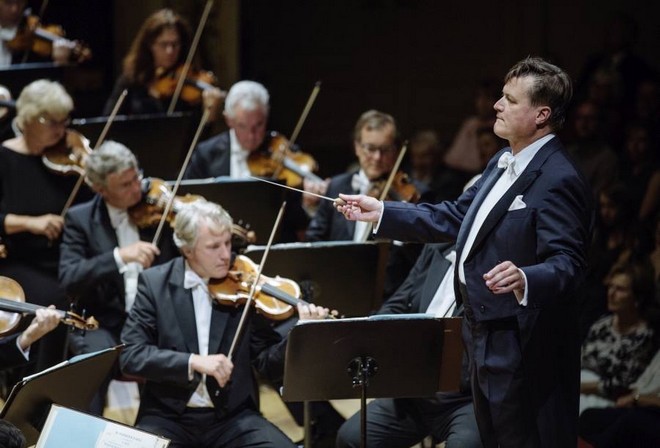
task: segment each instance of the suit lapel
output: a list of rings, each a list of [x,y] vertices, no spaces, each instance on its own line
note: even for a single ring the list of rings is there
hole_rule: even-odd
[[[209,340],[209,354],[213,354],[218,353],[222,340],[226,332],[230,312],[222,311],[221,306],[214,303],[212,307],[212,312],[210,329]],[[231,335],[232,338],[235,335]]]
[[[450,266],[450,262],[445,258],[445,252],[436,253],[427,271],[435,274],[431,276],[427,276],[427,280],[424,284],[424,289],[421,298],[418,312],[423,313],[427,310],[447,270]]]
[[[118,247],[118,242],[115,230],[112,226],[106,204],[99,194],[95,199],[94,211],[92,218],[92,224],[94,228],[91,233],[95,236],[100,247],[105,248],[111,248]]]
[[[199,353],[198,337],[197,333],[195,315],[194,305],[192,297],[192,290],[183,288],[185,267],[183,258],[179,258],[173,267],[168,286],[168,290],[172,303],[174,312],[176,313],[187,350],[191,353]]]
[[[471,250],[466,259],[469,259],[474,250],[481,244],[486,236],[491,232],[494,227],[507,212],[509,207],[516,196],[523,194],[541,173],[541,167],[545,161],[558,147],[553,144],[557,139],[552,139],[550,142],[546,143],[530,162],[522,174],[499,200],[488,215],[478,232]]]

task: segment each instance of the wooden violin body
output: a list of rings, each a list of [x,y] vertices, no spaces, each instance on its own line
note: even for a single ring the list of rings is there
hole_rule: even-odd
[[[85,45],[77,41],[72,41],[64,38],[65,33],[62,27],[58,25],[41,25],[39,17],[32,15],[26,15],[24,23],[19,29],[15,37],[5,43],[11,52],[25,52],[29,51],[44,57],[51,57],[53,50],[53,45],[56,40],[61,40],[69,47],[74,58],[79,63],[88,60],[92,57],[91,49]]]
[[[311,155],[298,151],[291,150],[289,141],[282,135],[276,132],[271,132],[268,152],[254,152],[249,155],[247,163],[252,175],[259,177],[269,177],[283,180],[289,186],[300,186],[305,178],[318,182],[324,181],[313,173],[318,167],[316,162]]]
[[[23,314],[35,314],[38,309],[47,308],[45,307],[25,302],[24,292],[19,284],[11,278],[0,276],[0,311],[0,336],[4,336],[15,332],[18,328]],[[84,331],[98,329],[99,324],[94,317],[84,317],[72,312],[57,310],[60,314],[60,318],[62,323]]]
[[[420,198],[420,194],[419,192],[406,173],[402,171],[398,171],[394,176],[390,187],[385,196],[386,200],[407,202],[416,203]],[[367,195],[374,197],[379,198],[383,195],[383,190],[387,184],[385,178],[371,183]]]
[[[92,152],[89,140],[76,131],[67,129],[65,136],[58,144],[46,149],[42,156],[42,160],[45,166],[52,171],[63,175],[76,174],[81,176],[85,175],[84,165],[86,156]]]
[[[293,315],[297,303],[307,303],[300,299],[301,293],[299,285],[292,280],[279,277],[271,278],[262,275],[254,297],[256,311],[269,318],[275,320],[283,320]],[[209,283],[209,291],[214,300],[223,305],[230,306],[238,306],[243,304],[247,301],[257,273],[257,265],[246,256],[238,255],[226,278],[221,280],[212,279]]]
[[[192,105],[200,104],[202,100],[202,94],[206,89],[213,88],[217,85],[217,79],[213,73],[214,72],[201,70],[189,72],[184,81],[180,94],[180,99],[186,103]],[[151,86],[151,90],[157,98],[164,99],[171,98],[174,94],[182,73],[183,66],[180,66],[175,69],[162,74],[158,74]]]

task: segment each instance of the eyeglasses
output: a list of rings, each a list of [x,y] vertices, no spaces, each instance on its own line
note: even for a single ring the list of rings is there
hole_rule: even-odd
[[[67,127],[71,124],[71,120],[68,116],[66,119],[62,120],[56,120],[42,116],[40,116],[37,120],[39,123],[45,126],[52,127]]]
[[[387,145],[379,146],[367,143],[358,143],[359,147],[370,155],[375,155],[378,151],[382,155],[388,155],[392,154],[397,150],[396,146],[392,145]]]

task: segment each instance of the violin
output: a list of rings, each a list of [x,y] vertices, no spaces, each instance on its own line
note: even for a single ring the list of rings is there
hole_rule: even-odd
[[[254,298],[256,311],[270,319],[278,321],[286,319],[294,314],[296,304],[310,305],[305,301],[300,299],[301,293],[300,287],[295,281],[280,277],[271,278],[261,274]],[[235,259],[233,264],[226,277],[220,280],[210,279],[208,286],[209,292],[212,298],[221,305],[238,307],[247,301],[259,267],[250,259],[243,255],[238,255]]]
[[[420,193],[412,182],[407,173],[399,170],[394,176],[390,187],[385,198],[387,200],[416,203],[420,198]],[[378,198],[380,198],[385,187],[386,183],[386,179],[381,179],[371,183],[367,195]]]
[[[164,212],[167,204],[172,197],[172,191],[164,180],[156,178],[143,179],[142,190],[143,188],[143,198],[141,202],[129,208],[128,211],[130,219],[140,228],[146,228],[156,226],[162,218]],[[232,225],[232,245],[236,244],[239,247],[256,242],[256,236],[255,232],[249,229],[249,224],[245,226],[240,222]],[[184,196],[174,196],[171,210],[165,220],[172,226],[177,211],[184,205],[199,200],[204,200],[203,196],[187,194]]]
[[[85,172],[84,167],[86,156],[91,154],[92,150],[88,139],[78,132],[74,130],[67,129],[64,138],[55,145],[45,150],[42,156],[42,161],[47,168],[56,173],[64,175],[73,174],[84,176]]]
[[[0,276],[0,319],[0,336],[5,336],[11,334],[17,330],[22,317],[21,313],[34,315],[38,309],[48,308],[30,303],[25,303],[25,297],[22,287],[14,280],[7,277]],[[90,317],[86,318],[75,313],[57,310],[60,314],[60,319],[63,324],[68,325],[80,330],[97,330],[99,325],[94,317]]]
[[[315,182],[322,182],[324,181],[312,172],[317,170],[318,166],[312,156],[300,151],[293,151],[289,141],[282,135],[276,132],[271,132],[270,137],[270,141],[267,152],[257,151],[251,153],[248,158],[247,163],[252,175],[259,177],[270,177],[282,180],[289,186],[293,187],[301,185],[305,177]]]
[[[196,105],[202,102],[202,94],[205,90],[216,87],[217,83],[217,79],[212,71],[206,71],[200,70],[198,71],[189,71],[185,79],[180,94],[180,98],[189,105]],[[183,66],[181,65],[174,70],[170,70],[157,76],[153,82],[150,90],[156,94],[156,97],[161,99],[170,98],[174,95],[176,87],[183,71]]]
[[[44,57],[51,57],[53,50],[53,45],[56,40],[63,40],[76,61],[80,63],[90,59],[92,55],[91,49],[87,46],[77,41],[72,41],[64,38],[65,33],[61,26],[57,25],[49,25],[45,26],[41,25],[39,16],[26,14],[24,25],[18,31],[14,38],[6,42],[7,47],[13,52],[25,52],[29,51]]]

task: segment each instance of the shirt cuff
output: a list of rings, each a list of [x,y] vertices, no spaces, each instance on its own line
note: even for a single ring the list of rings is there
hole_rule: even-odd
[[[19,343],[19,340],[20,336],[16,338],[16,345],[20,353],[22,354],[26,361],[29,361],[30,347],[32,346],[28,346],[24,351],[21,347]]]
[[[523,278],[525,286],[524,291],[516,290],[513,291],[520,305],[526,307],[528,304],[528,296],[527,279],[525,274],[523,270],[519,268],[518,269],[519,272]]]
[[[381,205],[381,212],[378,220],[376,224],[376,225],[373,226],[373,234],[375,235],[377,233],[381,223],[383,217],[384,211],[384,201],[380,201]]]
[[[124,263],[119,253],[119,247],[115,247],[113,251],[113,256],[115,260],[119,273],[123,274],[127,270],[128,266],[126,263]]]
[[[194,379],[194,372],[192,368],[191,361],[192,363],[192,357],[193,355],[191,354],[188,361],[188,379],[189,381],[193,381]]]

